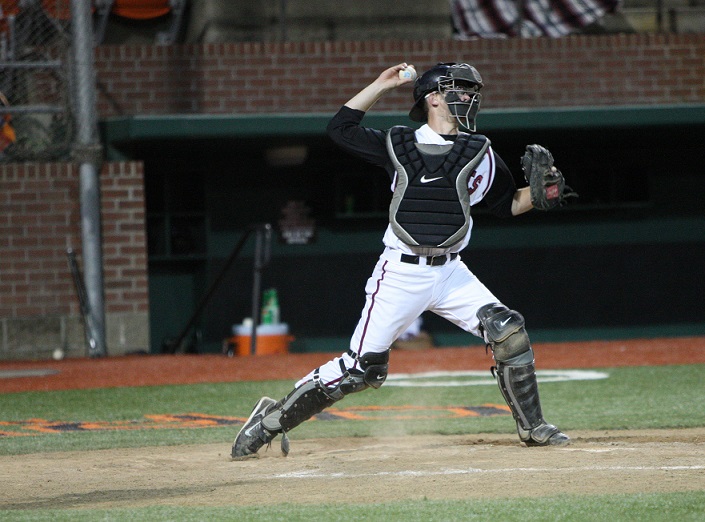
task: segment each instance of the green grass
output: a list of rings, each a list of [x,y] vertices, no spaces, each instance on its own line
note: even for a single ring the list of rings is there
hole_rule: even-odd
[[[705,388],[705,365],[614,368],[608,369],[609,378],[604,380],[539,383],[544,413],[547,419],[565,430],[608,429],[680,428],[705,426],[705,409],[702,404]],[[144,415],[198,413],[222,416],[247,417],[253,404],[263,393],[279,399],[289,391],[294,383],[287,381],[228,383],[17,393],[0,395],[0,421],[21,421],[33,418],[68,422],[141,420]],[[69,450],[212,443],[230,444],[238,426],[216,428],[81,432],[67,432],[1,439],[0,454],[5,455]],[[311,421],[303,424],[291,433],[292,439],[313,437],[368,436],[381,431],[417,434],[511,433],[515,429],[509,416],[447,419],[416,419],[402,423],[386,421],[381,414],[371,421]],[[370,390],[349,396],[334,406],[342,409],[362,405],[392,406],[409,405],[430,406],[504,404],[496,386],[417,388],[383,387],[378,390]]]
[[[74,510],[4,511],[2,517],[4,521],[114,521],[126,520],[135,521],[175,520],[184,521],[265,521],[308,522],[314,520],[397,521],[413,522],[456,521],[482,521],[521,522],[546,520],[580,522],[611,521],[668,521],[689,522],[702,521],[705,510],[705,492],[689,492],[685,493],[581,496],[562,496],[530,499],[441,501],[427,500],[386,503],[363,507],[349,504],[307,505],[280,504],[269,507],[232,507],[210,508],[156,506],[142,509]]]
[[[9,521],[156,520],[293,520],[331,519],[429,521],[481,520],[512,521],[553,520],[586,521],[689,521],[702,520],[705,509],[705,491],[679,493],[587,496],[561,496],[525,499],[439,501],[427,500],[383,503],[364,507],[338,504],[243,507],[200,508],[196,507],[154,506],[146,508],[98,510],[0,510],[0,519]],[[606,380],[539,383],[545,417],[566,431],[705,427],[705,365],[610,368]],[[270,381],[262,382],[228,383],[0,394],[0,422],[17,422],[34,418],[70,422],[117,422],[143,419],[145,415],[198,413],[221,416],[247,417],[254,402],[263,394],[279,398],[290,391],[293,381]],[[213,428],[51,433],[33,436],[0,438],[0,455],[92,449],[213,443],[222,444],[226,453],[240,425]],[[365,421],[308,421],[291,433],[292,440],[314,437],[367,436],[381,433],[438,433],[443,434],[514,433],[514,424],[509,416],[466,418],[417,418],[403,422],[386,420],[383,413]],[[496,385],[418,389],[386,386],[352,395],[334,406],[342,409],[366,405],[473,406],[503,402]],[[0,431],[12,428],[0,425]]]

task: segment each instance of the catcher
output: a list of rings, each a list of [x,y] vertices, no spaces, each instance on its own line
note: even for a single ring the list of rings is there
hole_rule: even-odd
[[[517,189],[511,172],[485,136],[475,133],[475,121],[480,105],[483,82],[478,70],[467,64],[439,63],[416,79],[413,90],[414,102],[409,115],[412,120],[425,123],[417,130],[401,125],[384,131],[361,126],[362,118],[382,95],[413,80],[398,75],[408,64],[403,63],[387,69],[339,110],[328,125],[328,136],[344,150],[386,170],[393,193],[389,211],[389,223],[383,238],[385,247],[367,283],[365,305],[347,351],[301,378],[287,396],[278,401],[265,396],[258,401],[233,443],[232,458],[255,456],[259,449],[281,433],[283,454],[289,451],[288,431],[350,394],[382,386],[387,376],[391,344],[427,309],[484,340],[491,351],[496,365],[491,370],[513,415],[520,441],[530,447],[568,444],[569,437],[544,419],[539,397],[533,352],[522,315],[504,304],[483,285],[458,255],[469,243],[472,227],[471,207],[482,204],[497,216],[517,216],[534,208],[546,210],[562,205],[574,193],[568,188],[550,153],[539,145],[529,145],[520,163],[529,186]]]

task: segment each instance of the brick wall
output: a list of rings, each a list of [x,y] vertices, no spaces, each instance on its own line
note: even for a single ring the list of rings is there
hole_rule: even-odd
[[[397,41],[256,43],[252,42],[174,46],[100,46],[97,51],[97,75],[101,84],[100,111],[103,116],[139,114],[298,112],[332,112],[389,66],[404,61],[423,69],[441,61],[466,61],[478,67],[486,83],[483,108],[496,108],[644,104],[705,103],[705,34],[618,34],[600,36],[584,35],[555,39],[546,38],[462,41]],[[411,88],[388,93],[376,106],[376,110],[408,110]]]
[[[83,334],[79,305],[65,252],[69,248],[74,249],[82,267],[81,246],[79,178],[77,167],[69,163],[22,163],[18,164],[0,164],[0,250],[0,359],[42,357],[56,348],[64,348],[71,354],[84,354]],[[144,225],[144,196],[142,163],[106,163],[101,173],[102,218],[106,314],[109,352],[115,354],[136,349],[147,349],[149,345],[146,239]]]

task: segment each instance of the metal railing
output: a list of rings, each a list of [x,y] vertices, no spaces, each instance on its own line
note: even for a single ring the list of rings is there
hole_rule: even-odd
[[[71,40],[69,19],[66,14],[69,10],[69,0],[56,0],[52,2],[42,2],[38,0],[6,0],[0,7],[0,97],[0,118],[4,125],[12,128],[13,139],[3,145],[0,155],[0,161],[9,162],[62,160],[69,157],[73,138],[73,124],[71,94],[71,63],[69,52]]]

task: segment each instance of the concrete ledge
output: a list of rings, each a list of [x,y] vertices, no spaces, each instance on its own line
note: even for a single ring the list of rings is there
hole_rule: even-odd
[[[311,0],[283,3],[273,0],[248,3],[225,0],[193,0],[185,38],[187,43],[217,43],[239,41],[270,41],[355,40],[388,39],[401,38],[406,39],[451,38],[452,30],[450,5],[447,0],[357,0],[353,2],[332,2],[328,0]]]
[[[0,320],[0,360],[38,360],[52,358],[54,351],[58,349],[62,350],[65,357],[86,357],[86,348],[83,321],[80,316],[46,316],[48,317],[6,318]],[[141,314],[107,314],[106,321],[108,355],[117,356],[139,351],[149,352],[149,317],[147,313]]]
[[[628,24],[638,33],[666,32],[682,34],[689,33],[705,33],[705,7],[678,6],[665,8],[660,11],[653,7],[640,7],[626,8],[621,11],[622,15]]]

